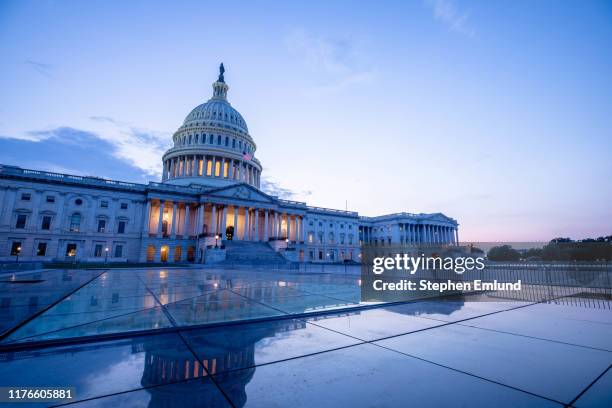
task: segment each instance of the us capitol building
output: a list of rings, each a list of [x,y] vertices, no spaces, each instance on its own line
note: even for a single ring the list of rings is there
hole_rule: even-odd
[[[458,244],[458,222],[440,213],[430,214],[400,213],[366,218],[355,212],[315,207],[269,195],[260,190],[262,165],[255,156],[256,145],[242,116],[227,100],[228,87],[224,79],[224,68],[221,64],[219,79],[213,83],[213,95],[209,100],[193,109],[173,136],[173,146],[162,156],[163,170],[161,183],[140,184],[33,170],[12,166],[0,166],[0,261],[64,261],[111,262],[229,262],[230,258],[245,261],[341,262],[348,260],[359,262],[361,244],[380,246],[435,243]]]

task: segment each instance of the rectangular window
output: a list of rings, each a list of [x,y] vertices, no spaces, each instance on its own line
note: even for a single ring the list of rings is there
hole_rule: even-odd
[[[94,257],[101,257],[102,255],[103,245],[101,244],[96,244],[94,248]]]
[[[203,169],[203,165],[204,161],[202,160],[198,160],[198,175],[201,176],[202,176]]]
[[[50,228],[51,220],[51,216],[43,216],[42,221],[41,229],[44,230],[49,230]]]
[[[30,201],[31,198],[31,194],[29,193],[22,193],[21,196],[21,200],[24,201]]]
[[[75,244],[67,244],[66,251],[66,256],[69,257],[75,257],[77,253],[77,245]]]
[[[118,226],[118,233],[121,234],[125,233],[125,229],[126,223],[125,221],[119,221]]]
[[[108,201],[101,201],[100,206],[102,208],[108,208]]]
[[[114,257],[117,258],[121,258],[123,255],[123,246],[121,245],[116,245],[115,248]]]
[[[212,174],[212,160],[207,160],[206,176],[211,176]]]
[[[19,214],[17,217],[16,226],[17,229],[24,229],[26,224],[27,216],[23,214]]]
[[[13,242],[11,246],[11,256],[15,256],[19,254],[21,251],[21,242]]]
[[[55,196],[53,196],[49,195],[51,196],[46,196],[46,202],[49,203],[54,203],[55,201]]]
[[[223,177],[226,178],[228,177],[229,169],[229,163],[225,161],[224,160],[223,173]]]
[[[215,169],[215,173],[214,175],[215,177],[219,177],[220,173],[221,163],[220,161],[216,161]]]
[[[37,251],[36,255],[39,256],[44,256],[46,255],[47,243],[43,242],[39,242],[37,247]]]
[[[128,209],[128,204],[126,203],[121,203],[120,207],[123,211],[124,210]]]
[[[104,220],[98,220],[98,224],[97,231],[100,232],[104,232],[105,230],[106,221]]]

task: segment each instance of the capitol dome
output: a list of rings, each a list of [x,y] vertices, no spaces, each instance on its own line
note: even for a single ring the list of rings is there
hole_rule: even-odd
[[[241,114],[231,106],[227,99],[228,86],[225,82],[224,75],[225,69],[221,63],[219,78],[213,84],[213,95],[208,101],[197,106],[188,115],[173,136],[174,146],[164,153],[162,182],[183,185],[197,184],[218,187],[243,182],[259,188],[260,184],[261,163],[254,157],[256,146],[249,132],[245,121]]]
[[[239,112],[235,109],[224,99],[215,99],[213,96],[209,101],[198,106],[192,110],[183,122],[183,126],[189,126],[203,121],[208,122],[211,126],[224,127],[248,134],[248,129],[246,123]]]

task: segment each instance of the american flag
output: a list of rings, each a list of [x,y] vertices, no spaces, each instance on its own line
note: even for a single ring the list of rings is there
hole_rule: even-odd
[[[246,160],[250,160],[252,159],[252,155],[248,153],[245,151],[243,151],[243,159]]]

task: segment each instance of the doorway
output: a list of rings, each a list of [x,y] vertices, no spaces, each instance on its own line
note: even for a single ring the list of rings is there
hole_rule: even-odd
[[[226,239],[229,241],[233,240],[234,232],[234,226],[228,226],[226,229]]]

